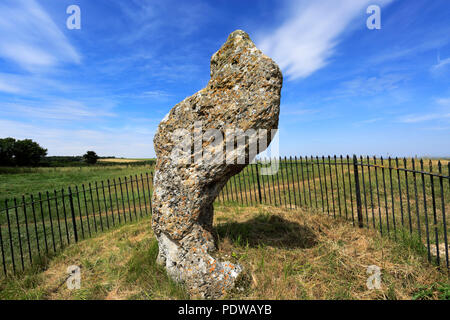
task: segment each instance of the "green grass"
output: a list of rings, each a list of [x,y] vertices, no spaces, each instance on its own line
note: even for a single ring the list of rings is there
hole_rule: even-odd
[[[105,180],[152,171],[150,166],[123,166],[72,168],[43,168],[17,169],[17,174],[1,174],[0,197],[17,196],[26,193],[27,226],[23,207],[18,207],[17,218],[14,210],[10,210],[10,234],[5,213],[0,216],[0,223],[7,263],[12,262],[8,238],[12,238],[18,269],[21,263],[19,259],[20,245],[26,263],[28,252],[28,240],[34,255],[39,247],[54,251],[53,236],[58,250],[58,241],[66,244],[73,239],[73,228],[67,191],[64,206],[61,200],[61,191],[57,191],[58,203],[54,202],[54,194],[50,193],[51,213],[48,209],[47,195],[43,193],[43,208],[36,204],[34,215],[28,194],[34,194],[36,201],[38,192],[77,185],[80,191],[73,197],[77,227],[82,226],[87,237],[108,228],[108,225],[139,217],[145,208],[149,211],[151,191],[145,181],[139,183],[139,195],[134,182],[133,191],[130,184],[108,189]],[[436,239],[439,243],[440,263],[445,265],[446,261],[444,242],[448,229],[450,206],[450,182],[444,178],[441,190],[440,178],[434,178],[432,187],[430,177],[425,176],[423,183],[420,174],[415,177],[409,172],[406,180],[405,172],[400,172],[371,168],[370,181],[367,166],[359,169],[363,220],[364,226],[380,230],[398,241],[409,242],[420,251],[430,252],[430,260],[435,261]],[[258,204],[261,198],[263,204],[287,208],[301,207],[325,212],[331,216],[344,217],[356,224],[357,218],[353,166],[337,159],[337,166],[328,166],[328,159],[323,163],[312,162],[303,160],[281,161],[278,173],[272,176],[256,176],[256,165],[247,166],[240,174],[231,178],[215,202],[236,208]],[[426,160],[424,169],[437,172],[437,160],[432,160],[432,168]],[[447,216],[447,230],[443,223],[442,199]],[[88,183],[103,180],[105,188],[100,185],[89,188]],[[234,241],[245,243],[245,229]],[[406,168],[412,168],[412,161],[408,158]],[[86,192],[82,192],[81,184],[86,184]],[[444,175],[447,162],[442,161]],[[430,197],[434,189],[435,202]],[[4,204],[0,198],[0,211]],[[20,170],[30,170],[26,174]],[[35,230],[34,220],[38,226]],[[425,190],[425,202],[423,196]]]
[[[370,167],[370,176],[368,166],[358,166],[363,223],[366,226],[381,230],[393,237],[399,234],[418,238],[433,252],[437,240],[441,246],[449,235],[448,229],[448,214],[450,210],[450,182],[448,178],[430,177],[429,175],[413,174],[409,172]],[[222,191],[218,198],[223,204],[238,203],[244,205],[261,203],[291,208],[300,207],[321,209],[330,215],[343,217],[357,224],[357,212],[354,170],[352,160],[343,159],[343,164],[338,157],[336,164],[332,157],[330,167],[328,157],[324,162],[321,158],[307,161],[303,160],[281,161],[277,175],[256,177],[256,165],[247,166],[240,174],[231,178]],[[439,174],[439,160],[426,159],[423,171]],[[449,175],[448,160],[441,159],[441,171],[443,175]],[[413,168],[412,159],[406,159],[406,164],[400,159],[398,168]],[[416,159],[415,170],[421,170],[421,164]],[[375,164],[374,159],[364,159],[364,163]],[[447,229],[444,224],[444,208],[447,216]],[[396,161],[391,159],[391,168],[396,168]],[[441,250],[441,261],[445,259],[445,253]],[[382,165],[389,166],[388,160],[384,160]],[[378,159],[376,164],[380,165],[382,160]]]
[[[11,209],[7,212],[0,209],[0,222],[1,242],[5,257],[5,261],[9,272],[13,271],[15,261],[15,270],[20,270],[44,256],[58,252],[62,248],[75,241],[73,220],[67,186],[71,186],[74,193],[72,198],[76,224],[79,239],[84,239],[109,229],[114,226],[147,216],[150,212],[151,186],[151,175],[146,175],[152,168],[145,166],[113,166],[109,167],[71,168],[46,169],[34,167],[33,172],[2,175],[1,185],[6,187],[8,180],[11,185],[11,189],[21,190],[25,193],[30,192],[25,197],[25,210],[21,198],[17,199],[18,208]],[[50,187],[58,189],[55,196],[55,192],[45,193],[45,189]],[[64,203],[60,188],[64,188]],[[33,179],[37,181],[37,185],[30,183]],[[13,206],[15,202],[9,201],[9,207]],[[101,179],[104,183],[94,184]],[[124,175],[128,175],[126,185]],[[110,178],[110,188],[106,182]],[[133,175],[133,183],[129,175]],[[85,184],[84,190],[80,184]],[[75,184],[78,188],[78,194],[76,191]],[[42,192],[41,198],[38,193]]]
[[[0,280],[0,300],[11,299],[69,299],[82,300],[105,299],[185,299],[189,298],[183,288],[168,277],[164,269],[155,263],[158,250],[157,241],[151,236],[150,225],[151,220],[148,218],[137,223],[112,229],[106,233],[70,246],[39,264],[16,275]],[[67,289],[65,282],[67,277],[66,270],[69,265],[76,265],[81,267],[81,289],[71,291]]]

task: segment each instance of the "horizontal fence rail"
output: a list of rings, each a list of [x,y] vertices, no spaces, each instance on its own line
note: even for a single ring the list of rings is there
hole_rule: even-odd
[[[153,172],[144,174],[85,184],[65,189],[49,191],[35,195],[23,196],[19,199],[15,198],[11,201],[5,200],[4,208],[0,210],[0,244],[2,267],[3,274],[16,273],[56,252],[66,246],[119,225],[151,215],[151,204]]]
[[[356,226],[377,229],[383,235],[387,235],[397,240],[407,237],[420,245],[427,255],[429,260],[449,268],[448,231],[446,215],[450,210],[450,162],[445,164],[440,161],[416,159],[386,159],[374,157],[301,156],[259,160],[245,167],[241,173],[232,177],[223,188],[217,200],[222,203],[237,203],[243,205],[265,204],[289,208],[311,208],[321,210],[331,216],[349,220]],[[280,167],[274,175],[261,175],[261,169],[272,165],[276,161]]]

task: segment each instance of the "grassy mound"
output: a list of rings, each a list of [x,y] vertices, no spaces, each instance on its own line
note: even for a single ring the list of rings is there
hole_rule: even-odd
[[[449,273],[437,269],[426,261],[426,254],[421,247],[412,241],[394,242],[370,230],[354,228],[349,222],[335,220],[321,213],[288,210],[270,207],[249,207],[228,206],[216,208],[215,221],[219,243],[219,248],[215,255],[221,258],[242,264],[246,271],[240,289],[229,294],[226,298],[245,299],[450,299]],[[44,264],[15,277],[0,281],[0,299],[189,299],[184,289],[169,279],[163,268],[155,264],[157,252],[157,243],[151,231],[151,220],[147,218],[131,225],[123,226],[95,238],[70,246]],[[81,266],[81,289],[71,291],[66,287],[67,269],[71,265]],[[371,264],[381,268],[381,289],[367,289],[367,269]]]

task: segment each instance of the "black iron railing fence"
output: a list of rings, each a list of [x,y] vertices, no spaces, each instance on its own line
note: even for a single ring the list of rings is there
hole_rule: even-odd
[[[448,237],[448,226],[445,213],[450,211],[450,162],[444,164],[440,161],[416,159],[353,157],[308,156],[306,157],[286,157],[277,159],[279,169],[275,175],[260,175],[261,168],[273,164],[274,159],[261,161],[248,166],[238,175],[231,178],[220,193],[217,200],[223,203],[236,202],[244,205],[265,204],[291,208],[302,207],[319,209],[334,217],[340,217],[351,220],[355,226],[379,229],[382,234],[386,234],[395,239],[408,237],[421,249],[426,250],[429,260],[449,268]]]
[[[247,166],[242,172],[229,180],[216,199],[217,203],[225,204],[254,205],[263,204],[288,208],[300,207],[321,210],[333,217],[347,219],[360,227],[374,228],[395,239],[410,239],[427,253],[428,259],[449,268],[448,237],[448,226],[445,213],[450,211],[450,164],[432,160],[371,158],[370,157],[305,157],[283,158],[259,161]],[[15,273],[48,256],[67,245],[119,225],[151,214],[151,203],[153,172],[144,174],[94,183],[42,194],[26,196],[5,203],[5,209],[0,210],[0,245],[3,274]],[[278,166],[276,173],[271,175],[261,175],[262,168],[270,165]]]
[[[0,246],[3,274],[14,273],[22,271],[34,262],[44,259],[67,245],[89,237],[93,235],[129,221],[133,221],[151,214],[151,201],[153,173],[144,174],[93,183],[50,192],[40,193],[36,196],[31,195],[5,202],[5,208],[0,211]]]

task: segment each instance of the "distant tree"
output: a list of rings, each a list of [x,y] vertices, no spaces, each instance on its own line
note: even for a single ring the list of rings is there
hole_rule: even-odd
[[[3,139],[0,139],[0,166],[34,166],[38,165],[41,160],[45,157],[47,153],[47,149],[42,148],[39,144],[29,139],[21,140],[16,140],[13,138],[7,138]]]
[[[13,166],[14,164],[14,145],[16,141],[14,138],[8,138],[0,139],[0,166]]]
[[[84,156],[83,154],[83,159],[84,159],[86,163],[91,164],[95,164],[99,158],[99,156],[93,151],[87,151],[87,152]]]
[[[39,144],[35,142],[30,139],[23,140],[17,140],[14,145],[14,164],[18,166],[34,166],[38,165],[41,160],[47,155],[47,149],[42,148]]]

